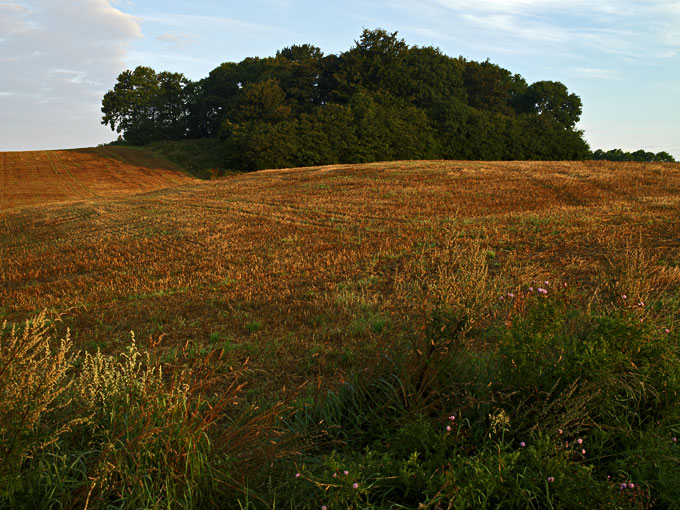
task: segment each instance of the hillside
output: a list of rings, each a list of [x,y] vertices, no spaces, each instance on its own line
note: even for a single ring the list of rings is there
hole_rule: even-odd
[[[194,182],[193,178],[181,171],[179,167],[162,157],[143,149],[116,147],[101,147],[84,149],[49,151],[5,152],[0,154],[0,210],[71,201],[93,201],[106,197],[142,193]]]
[[[106,159],[105,180],[84,166],[67,166],[67,161],[94,162],[102,160],[85,152],[29,153],[44,164],[46,174],[59,184],[60,196],[44,183],[30,187],[23,182],[1,187],[4,191],[22,185],[21,204],[44,203],[46,199],[80,199],[78,206],[56,204],[0,213],[0,253],[3,263],[0,299],[7,318],[18,319],[45,308],[68,311],[69,322],[91,342],[111,343],[113,338],[124,338],[132,328],[142,336],[164,334],[166,344],[182,344],[189,339],[205,342],[212,332],[238,343],[280,342],[291,332],[308,344],[334,351],[355,340],[346,329],[358,317],[384,316],[394,322],[411,305],[398,282],[415,278],[417,260],[429,264],[452,242],[458,250],[479,244],[489,253],[491,268],[503,276],[503,283],[508,289],[537,280],[567,280],[589,292],[602,284],[597,279],[610,251],[631,239],[642,242],[658,259],[673,268],[680,264],[680,193],[680,166],[671,164],[616,164],[604,162],[404,162],[263,171],[145,194],[104,198],[107,193],[133,193],[192,181],[177,172],[128,166]],[[253,320],[262,325],[254,334],[243,328]],[[112,177],[116,167],[125,170],[120,179]],[[132,177],[141,175],[149,177],[137,185]],[[281,344],[286,359],[292,350]],[[49,161],[61,166],[54,172]]]
[[[0,313],[2,354],[0,420],[0,453],[10,451],[0,471],[0,506],[11,508],[158,508],[249,508],[346,508],[376,510],[395,508],[674,508],[680,497],[680,426],[680,163],[403,161],[261,171],[139,193],[92,197],[73,202],[0,210]]]

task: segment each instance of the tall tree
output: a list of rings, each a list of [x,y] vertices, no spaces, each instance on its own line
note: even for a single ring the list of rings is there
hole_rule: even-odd
[[[157,73],[149,67],[139,66],[133,71],[125,71],[119,75],[114,89],[106,93],[102,102],[102,124],[108,125],[119,133],[123,132],[126,140],[136,145],[158,140],[184,137],[186,127],[183,123],[187,115],[185,90],[190,82],[181,73]]]
[[[321,97],[320,82],[322,71],[323,52],[317,47],[308,44],[291,46],[278,51],[276,57],[277,69],[276,73],[281,87],[285,92],[290,104],[296,113],[309,113],[321,103]]]
[[[575,94],[570,94],[565,85],[560,82],[550,81],[539,81],[530,85],[526,91],[521,101],[523,111],[537,114],[550,116],[566,127],[572,129],[578,121],[582,112],[582,103],[580,97]]]
[[[403,86],[403,81],[405,74],[405,59],[408,47],[404,40],[397,38],[397,32],[390,33],[382,29],[371,30],[365,29],[353,48],[346,52],[341,54],[334,75],[338,88],[334,98],[346,102],[355,92],[386,92],[396,95]]]

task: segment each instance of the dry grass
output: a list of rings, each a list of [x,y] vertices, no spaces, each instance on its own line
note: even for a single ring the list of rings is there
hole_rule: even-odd
[[[680,165],[594,162],[432,162],[382,163],[265,171],[140,195],[114,198],[89,197],[84,201],[0,212],[0,313],[13,322],[49,306],[63,313],[77,344],[119,351],[132,329],[142,338],[163,334],[166,349],[192,342],[223,348],[240,361],[248,358],[269,384],[295,386],[307,379],[319,383],[325,375],[340,373],[352,353],[386,344],[413,316],[413,307],[426,309],[445,297],[483,321],[488,297],[545,280],[568,285],[607,300],[606,285],[619,292],[606,275],[616,271],[629,280],[641,271],[651,277],[640,284],[639,299],[650,299],[661,289],[680,285],[680,222]],[[44,189],[23,188],[24,204],[40,202]],[[105,195],[80,175],[76,179],[98,195]],[[65,153],[51,153],[53,161],[66,166]],[[2,188],[10,180],[3,164]],[[615,245],[625,247],[616,263]],[[475,270],[478,278],[460,279]]]
[[[45,431],[44,420],[50,415],[69,404],[68,392],[70,385],[71,369],[74,356],[71,352],[72,344],[68,334],[57,343],[50,335],[51,328],[45,314],[41,314],[27,322],[20,328],[3,323],[0,328],[0,421],[0,483],[0,498],[13,493],[17,468],[39,451],[55,441],[74,426],[86,422],[87,418],[68,418],[56,429]]]

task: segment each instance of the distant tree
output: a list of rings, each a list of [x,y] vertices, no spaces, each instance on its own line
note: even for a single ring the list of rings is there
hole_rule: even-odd
[[[114,89],[106,93],[102,102],[102,124],[107,125],[119,133],[123,132],[126,141],[135,144],[147,143],[151,141],[178,138],[182,138],[186,132],[187,103],[185,90],[190,83],[182,74],[164,72],[159,74],[149,67],[139,66],[133,71],[125,71],[119,75]]]
[[[358,142],[352,109],[349,105],[341,105],[330,103],[322,106],[315,111],[312,117],[313,126],[315,131],[323,131],[327,147],[331,155],[327,162],[331,163],[352,163],[355,159],[355,155],[354,151]],[[303,143],[309,146],[309,138],[306,133],[302,134]],[[325,151],[325,146],[319,149]]]
[[[469,129],[468,119],[473,110],[472,108],[468,107],[464,100],[456,98],[452,98],[447,100],[436,101],[429,108],[432,125],[438,135],[439,142],[441,147],[441,157],[448,159],[464,159],[468,157],[469,151],[467,147],[466,148]]]
[[[291,120],[275,124],[253,121],[234,126],[224,145],[224,160],[227,167],[250,171],[272,168],[282,168],[296,166],[296,156],[298,149],[296,134],[296,120]]]
[[[667,152],[663,151],[656,153],[653,160],[657,162],[676,162],[676,161],[672,155]]]
[[[578,121],[582,112],[582,103],[580,97],[575,94],[570,94],[565,85],[559,82],[549,81],[540,81],[532,84],[527,88],[525,92],[517,101],[521,111],[534,113],[538,115],[549,115],[566,127],[572,129]]]
[[[613,149],[605,152],[601,148],[592,153],[592,159],[597,160],[605,160],[617,162],[633,161],[636,162],[675,162],[673,156],[668,153],[663,151],[656,154],[642,150],[640,150],[633,152],[626,152],[620,149]]]
[[[515,86],[513,75],[508,71],[488,61],[480,63],[470,61],[465,63],[465,67],[463,75],[468,104],[475,109],[507,114],[512,113],[512,92]]]
[[[413,47],[408,49],[404,57],[404,74],[399,83],[399,88],[394,92],[397,96],[410,102],[419,108],[429,111],[435,105],[442,104],[454,98],[461,100],[465,99],[465,89],[463,79],[464,61],[446,56],[439,49],[431,47]]]
[[[322,92],[320,86],[322,71],[323,52],[317,47],[308,44],[291,46],[278,51],[276,57],[276,72],[281,88],[285,91],[288,101],[295,113],[310,113],[313,109],[321,104],[322,98]]]
[[[334,73],[334,78],[338,88],[335,92],[334,99],[347,102],[351,96],[358,92],[375,92],[382,91],[390,93],[396,96],[402,87],[405,74],[405,60],[408,48],[404,40],[397,38],[397,32],[390,33],[382,29],[370,30],[365,29],[353,48],[346,52],[341,54]]]
[[[286,94],[281,88],[278,81],[274,79],[253,83],[245,87],[240,95],[238,103],[233,118],[236,123],[241,123],[249,121],[272,122],[278,122],[286,119],[290,117],[292,112],[292,108],[287,102]]]

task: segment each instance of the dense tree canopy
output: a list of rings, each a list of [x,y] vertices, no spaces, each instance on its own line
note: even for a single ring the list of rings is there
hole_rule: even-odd
[[[617,161],[621,162],[625,161],[636,162],[676,162],[672,155],[664,151],[656,153],[648,152],[643,150],[639,150],[634,152],[625,152],[620,149],[613,149],[606,152],[600,149],[593,152],[593,160],[600,160]]]
[[[324,55],[320,49],[307,43],[280,49],[274,58],[249,57],[238,63],[226,62],[211,71],[207,77],[195,83],[176,73],[157,73],[146,66],[122,73],[113,89],[103,97],[102,122],[123,135],[126,142],[136,144],[187,138],[214,138],[221,141],[223,165],[228,168],[250,170],[272,167],[430,158],[469,159],[584,159],[591,156],[582,132],[575,128],[582,111],[581,99],[560,82],[544,81],[528,84],[522,77],[487,61],[482,63],[445,55],[438,48],[410,46],[396,34],[379,29],[365,30],[350,49],[338,55]]]

